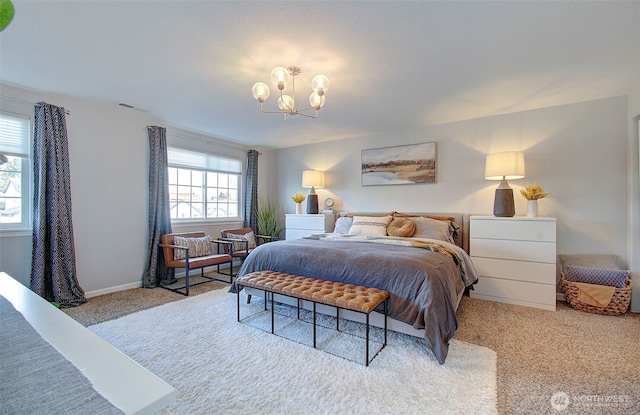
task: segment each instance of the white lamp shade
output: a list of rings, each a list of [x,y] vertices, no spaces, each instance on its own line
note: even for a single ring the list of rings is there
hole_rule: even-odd
[[[503,180],[503,178],[507,180],[519,179],[525,177],[525,161],[524,152],[514,151],[490,154],[486,156],[485,177],[488,180]]]
[[[302,187],[305,188],[313,188],[311,187],[324,188],[324,172],[320,171],[312,170],[304,170],[302,177]]]

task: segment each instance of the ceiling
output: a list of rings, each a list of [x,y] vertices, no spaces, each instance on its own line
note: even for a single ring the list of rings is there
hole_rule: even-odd
[[[130,111],[145,111],[168,127],[175,127],[262,148],[279,148],[361,136],[622,95],[640,95],[640,2],[491,2],[487,1],[451,2],[390,1],[386,2],[102,1],[13,1],[17,13],[9,26],[0,35],[0,81],[33,90],[80,97],[110,105],[125,103],[136,107]],[[296,116],[284,121],[281,115],[261,113],[250,89],[258,80],[267,83],[274,66],[297,66],[303,69],[295,84],[298,107],[307,102],[312,76],[324,72],[332,82],[318,120]],[[276,108],[274,87],[264,107]]]

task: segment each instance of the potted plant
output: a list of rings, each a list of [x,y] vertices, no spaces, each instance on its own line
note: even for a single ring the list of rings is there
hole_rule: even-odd
[[[258,233],[262,235],[278,237],[284,228],[278,219],[278,214],[276,204],[271,202],[268,198],[259,200],[257,212],[257,219]]]

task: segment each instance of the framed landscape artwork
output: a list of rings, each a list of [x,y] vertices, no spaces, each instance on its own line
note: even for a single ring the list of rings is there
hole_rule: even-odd
[[[436,142],[427,143],[390,147],[374,149],[362,150],[361,155],[361,186],[384,185],[398,185],[432,183],[436,183]]]

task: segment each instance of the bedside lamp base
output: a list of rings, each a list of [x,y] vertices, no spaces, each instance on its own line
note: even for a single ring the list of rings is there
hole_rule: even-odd
[[[494,207],[493,212],[495,217],[513,217],[515,214],[515,210],[513,193],[513,189],[509,187],[509,186],[506,180],[502,180],[499,187],[495,191],[494,203]]]

